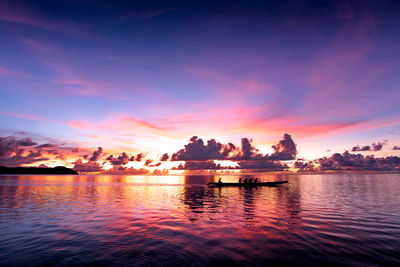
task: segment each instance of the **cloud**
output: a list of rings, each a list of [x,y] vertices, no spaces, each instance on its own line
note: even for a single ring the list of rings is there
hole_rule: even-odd
[[[50,45],[37,39],[29,38],[24,38],[21,40],[23,44],[27,45],[29,47],[34,51],[36,51],[40,53],[48,53],[48,54],[52,53],[57,52],[58,49],[57,48]]]
[[[115,167],[108,170],[103,170],[102,172],[103,174],[107,174],[132,175],[143,175],[151,173],[149,172],[151,171],[146,169],[140,168],[141,169],[136,169],[132,167],[129,168],[121,166],[113,166]],[[167,174],[169,172],[162,172],[163,174]],[[156,174],[158,174],[157,172]],[[161,171],[160,172],[161,174]]]
[[[56,157],[56,159],[65,160],[65,157],[63,153],[59,152],[58,153]]]
[[[99,148],[95,151],[94,151],[92,155],[89,159],[89,161],[97,161],[101,156],[103,152],[103,151],[102,147],[97,147]]]
[[[285,133],[282,140],[276,145],[271,147],[274,149],[274,153],[271,156],[267,157],[270,160],[291,160],[295,159],[297,154],[297,150],[296,145],[293,140],[289,134]]]
[[[37,143],[32,141],[32,139],[27,137],[28,138],[24,138],[16,141],[17,145],[22,146],[32,146],[37,144]]]
[[[43,150],[47,153],[53,155],[59,155],[60,153],[58,150],[54,149],[45,149],[47,150]]]
[[[120,19],[142,19],[151,18],[162,15],[168,13],[172,12],[178,9],[178,7],[170,7],[172,8],[158,9],[148,10],[139,12],[137,11],[131,11],[120,14],[119,14],[117,18]]]
[[[143,160],[145,158],[146,154],[142,153],[137,154],[135,157],[134,155],[128,160],[131,161],[139,161],[139,162]]]
[[[18,135],[26,135],[28,134],[24,131],[17,131],[13,134]]]
[[[157,163],[146,165],[149,167],[157,167],[161,165],[161,162],[157,162]]]
[[[206,143],[200,138],[193,136],[185,147],[170,156],[168,153],[163,154],[157,163],[152,159],[146,159],[146,153],[141,153],[131,156],[124,152],[119,155],[108,155],[106,160],[114,166],[124,166],[130,161],[144,161],[144,166],[151,167],[156,167],[160,166],[162,161],[172,160],[187,161],[198,161],[198,163],[190,163],[181,166],[182,169],[199,169],[203,168],[220,169],[228,168],[214,163],[213,160],[224,160],[237,161],[241,162],[236,168],[244,168],[248,169],[261,168],[278,170],[286,168],[276,163],[265,163],[268,161],[274,161],[291,159],[295,157],[296,152],[296,146],[289,135],[285,134],[283,139],[277,145],[273,146],[275,152],[271,155],[258,153],[260,152],[252,143],[252,139],[246,138],[241,138],[241,146],[239,147],[231,143],[225,144],[218,142],[214,139],[210,139]],[[42,157],[42,153],[54,159],[66,160],[63,151],[59,151],[57,143],[48,143],[38,144],[28,137],[20,138],[13,136],[8,137],[1,137],[0,142],[0,155],[4,164],[26,164],[49,159],[46,157]],[[98,171],[98,165],[89,163],[101,160],[105,157],[104,151],[102,147],[98,147],[92,154],[85,154],[80,162],[76,161],[76,168],[84,170]],[[73,153],[79,152],[79,148],[65,148],[68,156],[69,150]],[[252,162],[246,163],[243,161],[258,161],[262,162],[258,164]],[[87,164],[81,161],[88,160]],[[31,149],[26,151],[26,147]],[[207,163],[199,163],[201,161]]]
[[[44,143],[46,144],[39,145],[34,148],[51,148],[59,146],[56,144]]]
[[[366,146],[361,146],[363,147],[358,146],[354,146],[351,151],[353,152],[360,151],[371,151],[371,147],[368,145]]]
[[[145,158],[146,154],[142,153],[140,153],[136,155],[136,159],[134,160],[138,161],[141,161]]]
[[[27,164],[31,164],[35,162],[44,161],[46,161],[50,159],[46,157],[43,157],[40,151],[37,151],[35,152],[31,150],[29,150],[29,154],[28,154],[25,156],[23,156],[19,153],[9,159],[8,164],[9,165],[19,166],[22,165]]]
[[[11,117],[24,119],[31,120],[39,121],[54,122],[54,121],[48,118],[47,118],[32,114],[18,113],[6,112],[2,112],[1,115]]]
[[[242,138],[240,153],[236,156],[230,157],[226,159],[235,160],[269,160],[273,161],[292,160],[296,158],[297,152],[296,145],[289,134],[285,133],[282,140],[280,140],[278,144],[272,146],[274,153],[270,155],[267,154],[265,155],[258,153],[259,150],[251,144],[253,140],[246,138]]]
[[[195,136],[192,137],[189,144],[185,145],[185,148],[180,150],[171,156],[171,160],[182,160],[186,162],[174,169],[189,170],[214,169],[227,169],[232,167],[223,167],[219,164],[217,164],[212,160],[229,160],[238,162],[238,166],[234,167],[236,169],[256,169],[272,171],[280,171],[288,169],[287,164],[282,164],[276,161],[283,160],[291,160],[295,158],[297,153],[296,146],[289,134],[285,134],[280,142],[276,145],[272,146],[275,152],[271,155],[266,155],[260,154],[258,149],[252,145],[252,140],[247,138],[242,138],[240,149],[231,143],[225,145],[215,141],[215,139],[210,139],[205,146],[203,140]]]
[[[7,69],[1,66],[0,67],[0,76],[4,77],[9,75],[10,71]]]
[[[187,161],[183,164],[181,163],[178,167],[172,168],[179,170],[212,170],[235,169],[247,169],[267,171],[281,171],[285,170],[289,168],[286,164],[282,164],[278,162],[269,161],[263,160],[256,160],[252,161],[250,160],[238,161],[238,166],[234,167],[225,167],[218,163],[219,164],[215,163],[212,159],[207,161]]]
[[[309,171],[311,172],[315,170],[315,167],[312,161],[305,162],[300,160],[298,160],[294,163],[294,167],[298,169],[300,172],[303,171]]]
[[[260,159],[264,157],[260,154],[258,154],[258,149],[252,146],[252,140],[247,138],[242,138],[241,143],[241,150],[240,154],[238,158],[243,160],[247,160],[259,158]]]
[[[278,162],[263,160],[265,161],[256,160],[258,161],[239,161],[238,164],[237,169],[259,169],[265,171],[282,171],[289,168],[286,164],[282,164]]]
[[[11,78],[25,78],[29,76],[29,75],[23,72],[12,70],[11,70],[0,65],[0,77]],[[0,113],[0,114],[4,115],[8,115],[7,112],[3,112],[5,113]]]
[[[143,120],[137,119],[131,116],[122,116],[114,118],[107,120],[99,121],[93,122],[95,121],[84,121],[78,120],[70,121],[66,122],[66,125],[80,130],[102,130],[118,132],[124,132],[137,131],[138,128],[145,129],[153,131],[158,131],[156,132],[164,131],[165,129],[149,122]]]
[[[124,165],[128,163],[129,161],[129,156],[124,152],[120,155],[122,156],[115,157],[112,155],[111,155],[106,159],[113,165]]]
[[[181,170],[208,170],[215,169],[213,170],[220,169],[225,169],[219,164],[217,164],[213,161],[187,161],[183,164],[181,164],[177,167],[176,167],[172,169]]]
[[[151,159],[147,159],[144,164],[144,166],[151,167],[157,167],[161,165],[161,162],[156,163],[152,164],[152,163],[155,161]]]
[[[396,150],[400,150],[400,146],[395,146],[391,149]]]
[[[0,21],[4,21],[12,23],[15,23],[32,27],[36,27],[44,30],[60,32],[73,31],[71,32],[81,31],[82,25],[79,26],[73,22],[66,22],[52,19],[47,17],[42,13],[38,12],[34,12],[35,8],[34,6],[18,4],[17,1],[11,1],[7,3],[0,2]]]
[[[252,140],[247,138],[242,138],[240,149],[231,143],[225,145],[216,141],[214,138],[207,141],[207,145],[205,145],[203,139],[193,136],[185,147],[172,155],[170,159],[174,161],[209,160],[231,160],[235,161],[242,160],[294,160],[297,154],[296,145],[289,134],[284,134],[283,139],[276,145],[272,146],[275,152],[269,156],[267,155],[260,154],[258,149],[252,145]]]
[[[15,166],[26,165],[34,163],[40,161],[44,161],[49,160],[48,156],[52,156],[51,159],[56,159],[65,160],[65,156],[62,152],[54,148],[59,146],[55,144],[46,143],[38,145],[35,141],[28,137],[22,138],[17,138],[14,136],[8,136],[6,137],[0,137],[0,164],[8,166]]]
[[[171,155],[171,160],[177,161],[204,160],[221,159],[226,159],[229,152],[229,148],[213,139],[208,140],[205,146],[203,139],[196,137],[198,136],[194,136],[190,139],[190,143],[186,144],[184,149],[180,149],[179,151]]]
[[[170,158],[169,157],[168,153],[166,153],[162,155],[160,159],[160,161],[166,161]]]
[[[12,156],[0,157],[0,164],[6,166],[20,166],[26,164],[30,164],[41,161],[45,161],[49,159],[50,158],[43,157],[40,151],[33,152],[35,151],[29,149],[29,153],[27,155],[25,149],[19,149],[14,152]]]
[[[36,145],[37,143],[32,141],[32,139],[27,137],[28,138],[23,138],[18,140],[13,136],[8,136],[6,137],[0,137],[0,157],[7,157],[11,155],[12,153],[16,153],[19,149],[19,147],[27,147]]]
[[[381,171],[400,170],[400,157],[394,156],[378,158],[369,155],[365,156],[361,154],[352,154],[347,151],[342,154],[336,153],[328,158],[327,157],[321,158],[316,161],[320,164],[319,170],[370,170]]]
[[[73,170],[74,170],[80,173],[87,172],[99,172],[103,170],[102,166],[97,162],[93,161],[88,161],[87,163],[83,163],[82,160],[83,159],[79,159],[73,163],[74,165]]]
[[[375,143],[374,143],[370,146],[368,145],[360,147],[359,145],[355,146],[351,149],[352,152],[373,151],[380,151],[387,142],[387,140],[384,140],[386,141]]]
[[[373,143],[372,145],[373,151],[380,151],[382,148],[386,143],[386,141],[382,142],[378,142],[377,144]]]

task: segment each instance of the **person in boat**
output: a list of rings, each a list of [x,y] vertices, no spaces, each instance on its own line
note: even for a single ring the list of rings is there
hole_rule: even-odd
[[[252,184],[253,183],[252,178],[249,178],[249,182],[247,183]]]
[[[222,184],[221,178],[219,178],[218,183],[221,184]]]
[[[240,176],[239,180],[239,184],[243,183],[242,182],[242,178]]]
[[[246,178],[245,177],[244,182],[245,185],[248,184],[248,179]]]
[[[255,184],[258,183],[258,178],[255,178],[254,182]]]

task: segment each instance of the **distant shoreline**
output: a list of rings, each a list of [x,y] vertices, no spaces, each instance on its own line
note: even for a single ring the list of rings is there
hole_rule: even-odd
[[[270,171],[262,172],[264,171],[242,172],[225,172],[219,173],[212,170],[202,170],[184,171],[181,173],[166,173],[162,174],[146,173],[141,174],[119,173],[95,172],[79,173],[69,168],[62,166],[58,166],[53,168],[31,167],[8,167],[0,166],[0,175],[39,175],[53,174],[66,175],[100,175],[131,176],[189,176],[193,175],[214,176],[242,176],[250,175],[254,176],[261,175],[311,175],[344,174],[400,174],[400,170],[383,171],[367,170],[351,170],[322,171],[312,172],[306,171],[302,172],[286,171],[281,172],[277,171],[276,172]]]
[[[8,167],[0,166],[0,174],[12,174],[21,175],[26,174],[24,175],[43,174],[57,174],[74,175],[78,175],[79,173],[71,169],[61,166],[59,166],[52,168],[28,167]]]

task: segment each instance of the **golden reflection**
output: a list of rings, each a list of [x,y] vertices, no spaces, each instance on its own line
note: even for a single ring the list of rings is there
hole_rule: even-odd
[[[93,220],[97,223],[118,224],[122,227],[130,227],[131,220],[143,220],[149,225],[158,223],[152,219],[158,213],[175,219],[183,219],[199,223],[202,228],[211,221],[217,221],[229,224],[250,221],[257,226],[270,227],[270,218],[284,217],[288,220],[295,220],[299,218],[302,209],[298,181],[285,176],[258,175],[259,181],[269,181],[289,179],[289,184],[277,187],[243,188],[212,188],[207,186],[207,182],[219,180],[219,176],[202,175],[188,176],[136,176],[88,175],[86,176],[16,176],[9,180],[20,186],[6,188],[15,188],[14,192],[4,192],[16,198],[12,201],[17,205],[28,198],[32,204],[46,207],[45,214],[52,218],[56,218],[61,211],[70,211],[67,220],[69,224],[64,227],[72,228],[79,223],[83,216],[88,220]],[[237,182],[239,176],[232,175],[222,177],[223,182]],[[37,186],[23,186],[34,182]]]

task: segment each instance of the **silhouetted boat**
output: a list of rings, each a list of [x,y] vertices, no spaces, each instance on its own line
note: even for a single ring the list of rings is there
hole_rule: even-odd
[[[248,187],[267,186],[276,186],[281,184],[288,183],[288,181],[277,181],[273,182],[266,182],[248,183],[228,183],[210,182],[207,184],[210,186],[239,186]]]

